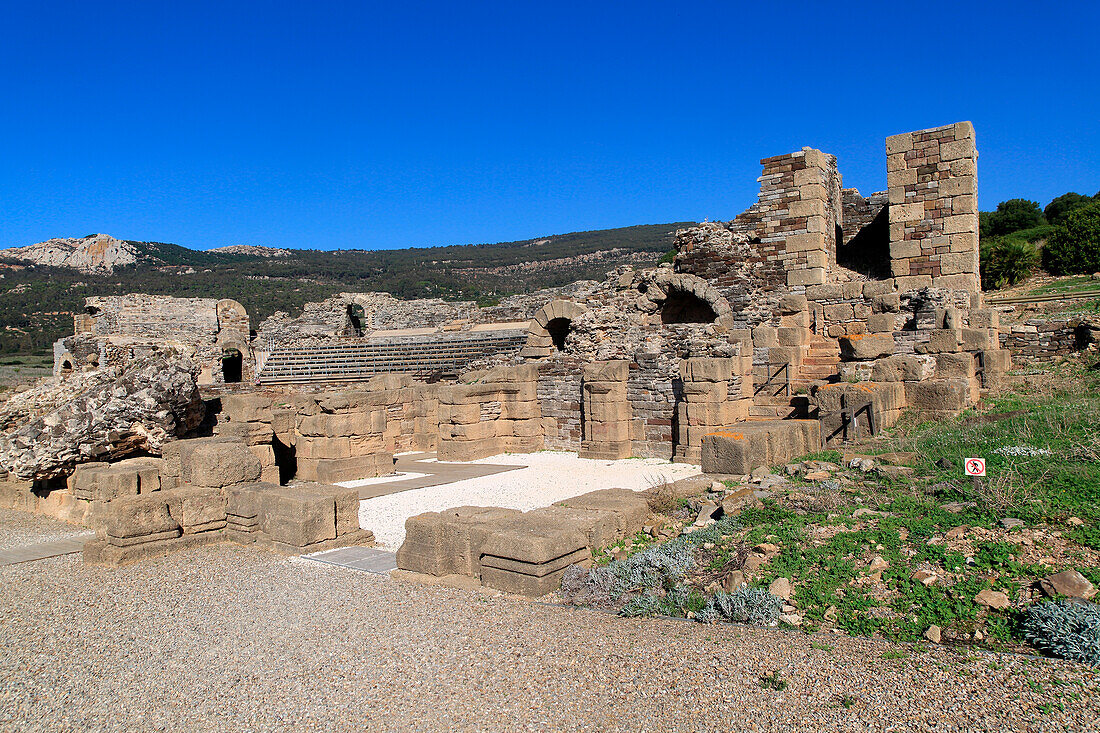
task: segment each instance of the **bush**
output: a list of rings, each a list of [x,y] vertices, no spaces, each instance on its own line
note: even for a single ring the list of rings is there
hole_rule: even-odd
[[[1022,624],[1025,639],[1041,651],[1056,657],[1100,666],[1100,606],[1092,603],[1082,602],[1057,601],[1036,603],[1028,608]]]
[[[1039,265],[1040,257],[1038,248],[1032,242],[1001,239],[995,239],[991,243],[982,245],[980,269],[982,288],[988,290],[1014,285],[1028,277]]]
[[[774,625],[778,620],[783,603],[781,599],[773,595],[767,589],[744,587],[730,593],[720,591],[715,594],[697,617],[704,622],[723,619],[728,621],[761,625]]]
[[[1042,210],[1037,202],[1024,199],[1012,199],[998,204],[995,212],[981,212],[979,218],[981,237],[1001,236],[1022,230],[1039,226],[1044,223]]]
[[[1069,192],[1052,200],[1046,207],[1043,212],[1046,219],[1050,224],[1058,224],[1072,211],[1087,205],[1093,202],[1094,198],[1074,192]]]
[[[1056,229],[1042,250],[1042,262],[1044,269],[1055,275],[1079,274],[1100,271],[1100,201],[1071,211]]]

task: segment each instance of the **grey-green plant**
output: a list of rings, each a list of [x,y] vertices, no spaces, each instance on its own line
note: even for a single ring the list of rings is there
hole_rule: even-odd
[[[1024,638],[1041,651],[1052,656],[1093,665],[1100,666],[1100,605],[1082,601],[1061,600],[1035,603],[1028,608],[1022,623]]]

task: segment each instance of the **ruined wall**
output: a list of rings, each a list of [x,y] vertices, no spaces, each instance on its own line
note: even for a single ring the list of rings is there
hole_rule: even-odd
[[[1079,334],[1080,320],[1075,318],[1051,319],[1032,318],[1022,323],[1013,323],[1009,330],[1000,332],[998,337],[1002,348],[1010,350],[1014,357],[1021,357],[1029,359],[1049,359],[1070,354],[1082,347]]]
[[[978,257],[978,221],[976,167],[977,155],[973,125],[967,122],[892,136],[886,139],[891,266],[900,291],[932,286],[980,292]]]

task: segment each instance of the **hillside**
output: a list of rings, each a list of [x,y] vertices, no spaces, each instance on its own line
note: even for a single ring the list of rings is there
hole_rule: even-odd
[[[56,339],[73,332],[71,314],[82,308],[84,297],[142,292],[183,297],[233,298],[241,302],[251,315],[254,327],[278,309],[296,314],[303,304],[346,291],[384,291],[406,299],[430,297],[491,303],[506,295],[563,285],[579,279],[597,279],[616,266],[628,263],[653,263],[672,247],[674,230],[686,223],[672,223],[563,234],[516,242],[391,250],[289,250],[235,245],[205,252],[173,244],[116,240],[103,234],[77,239],[61,239],[0,252],[0,354],[43,352]]]

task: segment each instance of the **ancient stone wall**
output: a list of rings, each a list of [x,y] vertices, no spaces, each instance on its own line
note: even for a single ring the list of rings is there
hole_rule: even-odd
[[[931,286],[980,292],[978,257],[978,218],[976,169],[977,155],[973,125],[967,121],[952,125],[892,136],[886,140],[891,262],[892,272],[901,291]]]
[[[538,395],[538,369],[536,364],[517,367],[502,367],[481,375],[476,383],[439,386],[439,431],[438,456],[440,460],[473,460],[507,452],[530,452],[543,448],[543,420]]]
[[[1050,319],[1033,318],[1020,323],[1011,324],[1010,329],[999,332],[1000,347],[1008,350],[1016,357],[1038,360],[1064,356],[1080,349],[1082,345],[1078,331],[1080,327],[1080,319],[1074,318]]]

